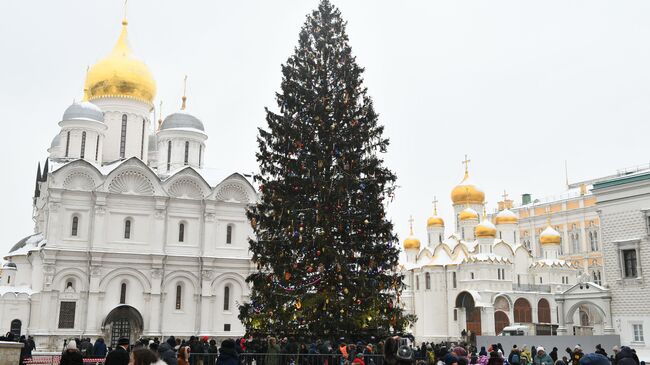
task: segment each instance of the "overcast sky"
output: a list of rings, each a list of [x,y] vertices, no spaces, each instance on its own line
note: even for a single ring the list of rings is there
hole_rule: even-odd
[[[612,174],[618,169],[650,162],[650,1],[433,1],[333,0],[349,23],[347,29],[354,54],[365,69],[365,82],[392,143],[385,161],[397,174],[400,188],[389,210],[401,239],[405,238],[410,213],[416,220],[416,232],[423,240],[434,194],[438,196],[441,212],[451,227],[450,191],[463,177],[461,161],[466,153],[471,157],[470,173],[493,208],[505,188],[517,201],[524,191],[538,198],[562,192],[565,180],[564,163],[567,159],[570,182]],[[188,110],[204,121],[208,135],[206,165],[226,171],[255,171],[256,127],[264,125],[264,106],[275,107],[274,93],[280,89],[281,65],[292,52],[306,14],[317,6],[318,0],[167,1],[155,0],[130,0],[128,8],[130,40],[135,53],[149,65],[158,83],[158,100],[164,100],[163,114],[179,109],[183,75],[188,74]],[[0,252],[4,253],[19,239],[33,232],[31,200],[37,162],[44,160],[62,114],[73,99],[81,99],[86,67],[106,56],[119,35],[123,1],[0,1],[0,106],[3,114],[1,151],[2,173],[0,180]]]

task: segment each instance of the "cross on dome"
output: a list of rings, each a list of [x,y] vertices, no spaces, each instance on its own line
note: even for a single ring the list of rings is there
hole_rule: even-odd
[[[468,167],[471,160],[469,159],[467,154],[465,154],[465,158],[462,162],[463,165],[464,163],[465,169],[465,173],[467,176],[468,172]]]

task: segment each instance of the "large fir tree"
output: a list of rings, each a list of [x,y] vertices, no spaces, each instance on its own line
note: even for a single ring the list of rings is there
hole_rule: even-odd
[[[385,152],[388,144],[361,78],[363,70],[352,55],[340,12],[326,0],[308,17],[301,31],[295,52],[282,67],[283,79],[277,98],[279,113],[267,110],[268,129],[259,129],[257,157],[261,171],[255,178],[261,193],[259,204],[250,208],[248,215],[256,235],[249,243],[258,270],[247,278],[253,287],[250,301],[240,307],[240,318],[251,332],[260,334],[329,336],[370,335],[383,336],[406,327],[413,318],[403,313],[399,301],[403,285],[402,276],[395,270],[398,263],[398,241],[385,214],[385,207],[394,190],[395,174],[385,167],[379,153]]]

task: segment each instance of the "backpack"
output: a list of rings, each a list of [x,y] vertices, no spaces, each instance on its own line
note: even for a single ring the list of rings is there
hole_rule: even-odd
[[[519,354],[515,353],[516,354],[513,354],[511,361],[512,364],[520,364],[520,358]]]

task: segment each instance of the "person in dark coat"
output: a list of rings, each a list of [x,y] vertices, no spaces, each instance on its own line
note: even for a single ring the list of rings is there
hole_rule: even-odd
[[[504,359],[498,355],[500,354],[495,350],[490,353],[490,357],[488,361],[488,365],[504,365]]]
[[[123,337],[118,340],[116,349],[112,351],[108,354],[106,358],[105,365],[129,365],[130,357],[128,351],[129,342],[128,338]]]
[[[175,353],[169,343],[165,342],[159,345],[158,350],[159,355],[161,360],[165,362],[168,365],[178,365],[178,361]]]
[[[239,365],[239,356],[237,352],[234,340],[230,339],[226,339],[221,343],[221,347],[219,350],[219,354],[217,358],[216,365]]]
[[[67,343],[66,348],[61,357],[59,365],[83,365],[83,359],[82,355],[77,348],[76,341],[72,340]],[[127,363],[128,365],[128,360]]]
[[[84,338],[79,345],[79,349],[81,353],[84,358],[88,358],[92,357],[93,353],[93,345],[90,340],[89,338]]]
[[[630,347],[626,346],[622,346],[617,354],[615,358],[617,365],[639,365],[639,361],[638,357],[634,351]]]
[[[557,351],[558,353],[558,349],[557,347],[553,347],[552,351],[549,354],[554,363],[558,360],[558,356]]]
[[[596,349],[595,353],[602,355],[606,357],[608,357],[607,352],[602,348],[601,344],[597,344],[599,345],[596,345]]]
[[[103,338],[99,337],[96,341],[93,347],[93,357],[98,358],[105,358],[107,354],[107,348]]]

